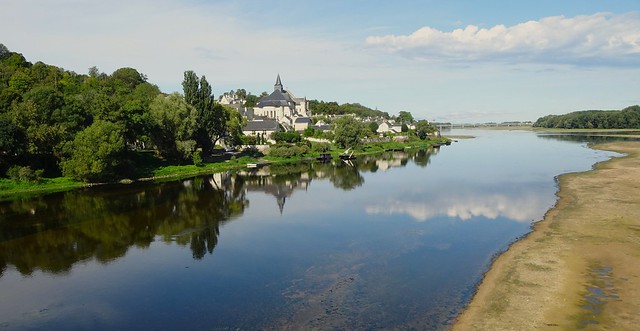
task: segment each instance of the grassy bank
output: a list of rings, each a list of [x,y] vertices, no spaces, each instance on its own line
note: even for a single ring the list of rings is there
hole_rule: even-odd
[[[627,154],[627,156],[610,160],[597,165],[593,171],[559,176],[558,202],[526,238],[512,245],[509,250],[495,260],[466,311],[460,317],[452,330],[637,330],[640,320],[640,252],[640,206],[637,199],[640,188],[640,142],[617,142],[596,146],[600,148]]]
[[[317,151],[308,153],[303,156],[289,158],[266,156],[254,153],[243,153],[219,155],[211,158],[201,165],[175,165],[159,159],[149,152],[139,153],[135,158],[137,178],[120,180],[123,184],[138,181],[167,181],[219,172],[243,169],[250,163],[263,163],[278,164],[295,163],[307,159],[314,159],[322,153]],[[44,178],[38,182],[30,182],[7,179],[0,179],[0,200],[10,200],[24,198],[44,194],[67,191],[90,186],[105,184],[106,183],[96,183],[88,184],[64,177],[58,178]],[[354,155],[376,154],[389,149],[420,148],[427,148],[436,143],[445,143],[448,139],[443,138],[423,141],[371,143],[365,145],[360,149],[354,151]],[[325,152],[331,154],[335,158],[345,150],[335,147]]]

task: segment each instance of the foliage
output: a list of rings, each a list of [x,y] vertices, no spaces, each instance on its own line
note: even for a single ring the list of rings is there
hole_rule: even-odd
[[[42,176],[44,171],[40,169],[34,171],[28,166],[17,166],[17,165],[10,168],[7,172],[7,176],[11,179],[18,181],[27,182],[33,182],[37,183],[42,180]]]
[[[14,165],[28,166],[34,169],[43,169],[48,175],[60,175],[62,160],[69,158],[69,153],[65,152],[65,146],[72,145],[77,134],[98,121],[104,121],[117,124],[128,149],[137,149],[148,143],[151,130],[149,118],[149,104],[160,92],[157,86],[147,83],[145,75],[132,68],[119,68],[110,75],[99,72],[97,68],[91,67],[87,76],[40,62],[32,64],[26,60],[22,54],[11,52],[2,44],[0,51],[0,167],[3,171]]]
[[[250,93],[246,96],[245,100],[244,107],[249,108],[255,107],[256,106],[259,99],[259,97],[251,94]]]
[[[344,116],[335,120],[333,123],[334,140],[337,145],[342,148],[356,148],[360,146],[361,142],[360,137],[365,133],[365,129],[364,124],[357,120],[351,116]]]
[[[269,150],[269,156],[289,158],[297,156],[301,156],[309,152],[309,148],[305,145],[299,145],[301,146],[284,144],[282,145],[276,145],[272,146]]]
[[[407,111],[400,111],[398,116],[397,117],[400,123],[405,124],[410,124],[414,122],[414,119],[411,113]],[[407,131],[402,131],[405,132]]]
[[[313,141],[311,150],[314,152],[319,152],[323,153],[326,152],[331,149],[331,144],[329,143],[318,142],[314,142]]]
[[[375,132],[376,134],[379,127],[378,123],[374,122],[370,122],[368,125],[369,128],[371,132],[375,134]]]
[[[533,127],[573,129],[613,129],[640,128],[640,106],[636,105],[625,108],[624,110],[614,111],[592,110],[574,112],[562,115],[548,115],[540,118],[534,123]]]
[[[63,159],[61,165],[64,175],[78,180],[87,181],[92,181],[110,179],[116,178],[118,167],[121,163],[123,158],[123,154],[126,149],[122,127],[114,123],[103,121],[96,121],[89,127],[77,134],[74,140],[66,147],[66,152],[69,156]]]
[[[275,143],[295,143],[300,142],[302,141],[302,137],[300,133],[293,131],[276,131],[271,134],[271,138],[277,142]]]
[[[430,133],[436,132],[437,129],[426,120],[421,120],[415,123],[415,132],[419,139],[424,140],[428,137]]]
[[[389,118],[389,113],[372,109],[357,103],[352,103],[354,104],[347,103],[340,105],[336,102],[327,102],[315,100],[310,100],[308,104],[309,106],[309,110],[315,115],[321,114],[326,115],[336,115],[353,114],[360,117],[380,117]]]
[[[242,139],[243,135],[242,128],[247,125],[247,121],[245,117],[241,115],[239,111],[232,107],[224,106],[224,109],[226,121],[225,129],[222,136],[227,144],[232,145],[238,145],[242,144]]]
[[[151,103],[150,110],[150,116],[153,126],[152,139],[159,153],[165,157],[172,159],[189,159],[196,147],[196,141],[193,139],[198,127],[198,118],[196,109],[185,101],[185,99],[177,92],[167,96],[158,95],[155,100]]]

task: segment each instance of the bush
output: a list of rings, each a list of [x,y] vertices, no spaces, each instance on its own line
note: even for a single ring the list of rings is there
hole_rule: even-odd
[[[28,166],[23,167],[21,166],[13,166],[6,173],[8,177],[12,179],[17,181],[38,182],[42,181],[42,176],[45,170],[39,169],[34,171]]]
[[[317,152],[325,152],[331,149],[331,145],[328,143],[317,142],[312,144],[312,151]]]
[[[286,142],[284,143],[296,143],[302,141],[302,137],[300,133],[292,131],[286,131],[282,132],[273,132],[270,137],[276,141],[276,143]]]
[[[282,145],[275,145],[270,148],[269,152],[269,156],[291,158],[289,157],[301,156],[309,152],[309,147],[304,145],[300,146]]]
[[[192,155],[193,163],[195,166],[202,166],[203,162],[201,155],[201,154],[200,150],[196,150]]]

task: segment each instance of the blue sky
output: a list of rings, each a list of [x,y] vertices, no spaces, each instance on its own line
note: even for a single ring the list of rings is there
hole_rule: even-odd
[[[535,120],[541,116],[587,109],[617,109],[640,103],[640,4],[637,0],[472,1],[337,1],[275,0],[271,1],[151,0],[3,0],[0,4],[0,41],[11,50],[23,53],[32,62],[41,61],[81,73],[94,65],[107,74],[121,67],[135,67],[165,92],[180,91],[183,72],[188,69],[207,77],[217,95],[232,89],[244,88],[255,94],[271,90],[278,72],[286,88],[298,96],[328,101],[356,102],[394,114],[402,110],[410,111],[415,117],[432,121],[473,122]]]

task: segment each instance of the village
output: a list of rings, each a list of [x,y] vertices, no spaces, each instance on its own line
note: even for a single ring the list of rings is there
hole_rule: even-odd
[[[397,139],[402,140],[402,134],[415,129],[413,120],[405,122],[381,116],[361,118],[353,114],[339,115],[329,115],[315,116],[309,106],[309,102],[306,97],[297,97],[289,90],[284,88],[280,75],[278,74],[272,92],[260,98],[254,107],[245,107],[246,100],[240,95],[233,92],[224,93],[217,100],[221,104],[235,109],[248,120],[242,130],[244,135],[265,138],[268,142],[274,132],[287,131],[293,131],[301,133],[310,128],[318,132],[327,132],[331,131],[330,121],[341,116],[353,116],[359,121],[369,126],[374,123],[375,133],[382,137],[399,135]],[[439,136],[439,131],[434,131],[433,135]]]

